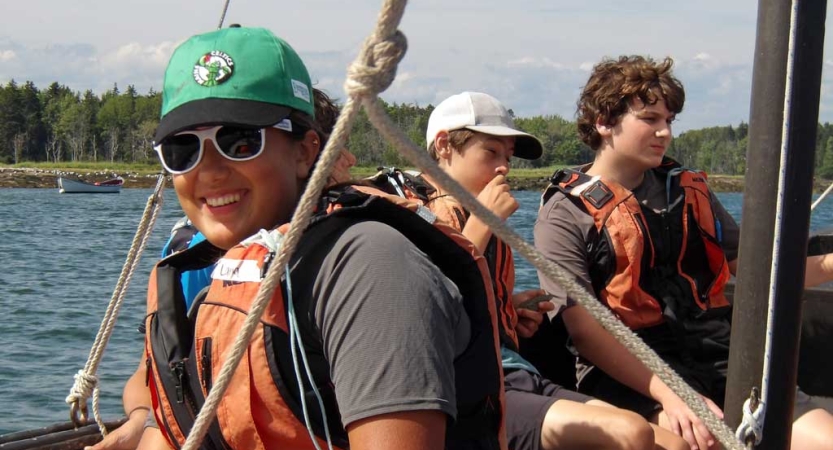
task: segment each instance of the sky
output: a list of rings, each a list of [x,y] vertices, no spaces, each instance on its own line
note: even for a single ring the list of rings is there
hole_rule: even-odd
[[[419,0],[410,2],[400,28],[408,38],[408,52],[398,69],[396,82],[380,97],[390,102],[435,105],[448,96],[466,90],[486,92],[498,98],[520,117],[551,113],[573,120],[576,99],[594,64],[604,58],[633,53],[675,59],[675,72],[686,88],[687,102],[675,125],[675,134],[690,129],[748,122],[757,15],[757,0],[462,0]],[[225,0],[0,0],[0,83],[32,81],[41,89],[56,81],[78,91],[90,89],[99,94],[117,84],[122,90],[131,83],[141,93],[160,89],[165,66],[173,49],[189,36],[216,29]],[[346,67],[354,60],[364,40],[374,27],[382,0],[231,0],[225,23],[267,27],[290,43],[306,62],[314,84],[336,98],[344,99],[343,85]],[[826,34],[820,122],[833,122],[833,36]]]

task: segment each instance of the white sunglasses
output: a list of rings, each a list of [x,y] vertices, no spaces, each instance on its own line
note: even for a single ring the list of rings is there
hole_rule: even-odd
[[[228,125],[223,125],[201,130],[189,130],[178,133],[163,140],[154,147],[164,168],[172,174],[183,174],[192,170],[199,164],[203,157],[206,139],[210,139],[220,154],[228,160],[241,162],[251,160],[262,154],[265,147],[266,133],[266,128],[252,128]],[[289,132],[293,131],[290,119],[285,119],[277,124],[267,128],[274,128]]]

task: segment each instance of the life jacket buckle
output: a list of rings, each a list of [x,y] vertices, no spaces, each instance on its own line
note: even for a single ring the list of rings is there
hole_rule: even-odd
[[[615,197],[613,193],[601,180],[597,180],[580,194],[581,196],[589,202],[595,209],[600,209],[609,201]]]

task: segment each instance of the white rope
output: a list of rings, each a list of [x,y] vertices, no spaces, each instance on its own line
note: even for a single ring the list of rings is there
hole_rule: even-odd
[[[234,371],[245,353],[249,341],[274,290],[280,282],[280,273],[287,263],[311,217],[313,207],[346,140],[351,126],[362,105],[376,128],[424,172],[438,182],[439,186],[454,195],[465,207],[484,221],[497,236],[516,249],[540,271],[559,284],[608,330],[678,395],[683,399],[727,449],[741,449],[731,430],[710,411],[699,395],[689,386],[629,329],[622,324],[613,314],[580,286],[562,269],[548,260],[522,239],[440,169],[424,150],[412,143],[392,122],[378,102],[378,94],[387,88],[395,77],[396,66],[405,54],[407,44],[405,37],[397,28],[407,2],[403,0],[385,0],[379,15],[376,28],[366,41],[358,57],[348,69],[345,90],[348,96],[334,129],[295,212],[283,246],[261,285],[251,310],[228,354],[228,358],[205,402],[184,445],[182,450],[195,450],[203,438],[232,377]]]
[[[756,446],[761,442],[766,412],[766,404],[769,397],[769,380],[772,363],[771,359],[773,340],[773,330],[775,318],[776,294],[776,284],[780,268],[781,238],[784,217],[783,208],[786,201],[785,195],[787,156],[788,158],[790,131],[790,117],[788,113],[791,108],[793,92],[792,85],[795,62],[795,49],[797,32],[798,0],[792,0],[792,6],[786,72],[786,84],[784,98],[780,162],[772,252],[772,262],[770,276],[770,288],[768,302],[768,310],[762,378],[761,396],[756,409],[751,410],[749,398],[744,403],[744,412],[742,421],[735,435],[744,442],[748,442],[754,437]],[[749,415],[745,412],[750,409]]]
[[[321,191],[325,186],[343,147],[346,143],[350,129],[359,111],[355,97],[362,95],[375,95],[388,87],[378,80],[392,80],[396,76],[384,74],[382,70],[395,70],[398,60],[392,53],[398,51],[400,60],[405,48],[395,46],[391,37],[396,33],[402,37],[394,42],[404,45],[404,36],[395,29],[404,11],[405,0],[387,0],[380,11],[376,29],[366,42],[360,55],[348,71],[348,83],[352,83],[357,93],[348,97],[324,149],[293,215],[290,227],[276,259],[271,265],[260,287],[251,309],[228,353],[228,357],[204,403],[181,450],[196,450],[205,435],[236,368],[247,349],[248,343],[273,292],[280,282],[280,273],[287,264],[310,220]],[[364,80],[366,84],[353,83],[350,76]],[[384,54],[375,54],[371,51],[377,46]]]
[[[760,443],[763,433],[763,429],[765,413],[765,405],[760,404],[760,401],[757,388],[753,388],[750,397],[744,401],[742,409],[742,422],[739,426],[735,436],[740,440],[746,443],[747,448],[751,448]]]
[[[128,287],[150,235],[162,205],[162,193],[164,186],[165,176],[160,174],[154,191],[148,199],[147,203],[112,296],[107,308],[84,368],[78,371],[74,377],[75,381],[65,401],[70,405],[70,419],[77,427],[88,420],[87,401],[92,393],[93,401],[93,414],[103,436],[108,435],[99,410],[99,392],[98,379],[96,375],[97,369],[113,330]]]
[[[460,201],[464,207],[480,218],[495,234],[526,258],[536,268],[565,289],[570,297],[586,308],[594,318],[677,394],[706,425],[719,441],[728,449],[740,448],[731,430],[716,416],[708,408],[700,396],[692,389],[649,347],[606,308],[581,286],[564,269],[548,260],[533,247],[526,242],[470,194],[458,185],[430,159],[427,152],[410,142],[406,136],[391,122],[378,102],[374,99],[365,103],[368,116],[377,129],[423,171],[436,181],[439,186]]]
[[[833,191],[833,183],[831,183],[828,187],[816,200],[811,206],[811,211],[812,211],[828,196],[831,191]]]

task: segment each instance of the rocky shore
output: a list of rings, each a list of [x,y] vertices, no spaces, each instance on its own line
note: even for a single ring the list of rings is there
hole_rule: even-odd
[[[156,186],[157,174],[143,174],[132,172],[125,172],[121,173],[109,171],[104,172],[86,171],[75,172],[71,171],[22,168],[0,168],[0,188],[57,188],[57,177],[64,177],[76,178],[85,181],[103,181],[120,175],[125,181],[124,188],[152,188]]]
[[[152,188],[156,185],[157,174],[126,172],[121,173],[109,171],[80,171],[76,172],[68,171],[25,168],[0,168],[0,188],[57,188],[57,178],[61,176],[74,177],[87,181],[102,181],[117,175],[125,179],[124,188]],[[708,178],[710,187],[716,192],[742,192],[744,185],[743,177],[719,175],[710,175]],[[515,190],[543,190],[548,184],[548,177],[534,177],[514,176],[510,173],[509,181]],[[823,180],[816,180],[814,190],[820,192],[827,188],[830,182]],[[170,187],[170,178],[166,184]]]

